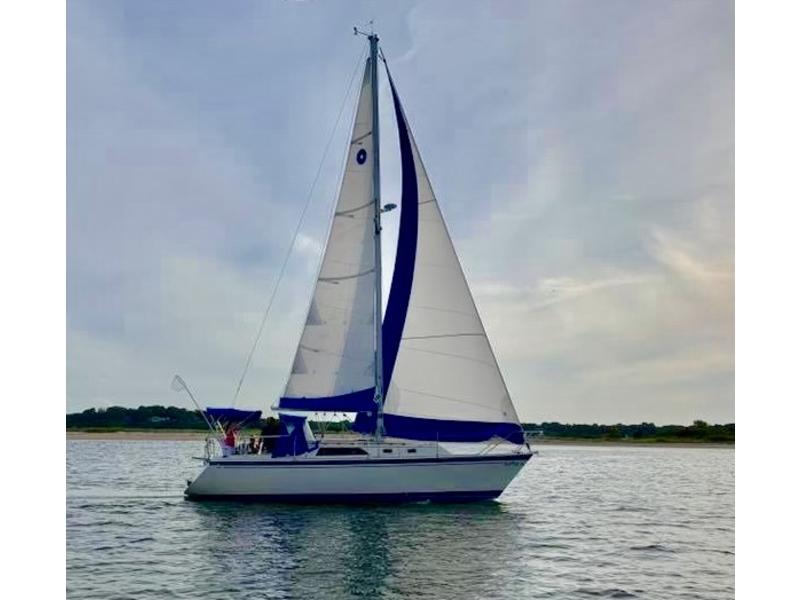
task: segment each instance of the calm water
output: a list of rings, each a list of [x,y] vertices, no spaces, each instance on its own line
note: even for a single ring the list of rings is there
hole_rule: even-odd
[[[382,507],[304,507],[187,502],[181,497],[185,479],[195,476],[201,465],[190,456],[202,454],[202,442],[155,442],[67,441],[67,589],[69,598],[217,598],[432,598],[559,598],[734,598],[734,451],[727,449],[633,448],[544,446],[497,502],[466,505],[413,505]]]

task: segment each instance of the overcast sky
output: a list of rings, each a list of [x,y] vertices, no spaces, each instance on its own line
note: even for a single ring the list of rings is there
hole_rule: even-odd
[[[686,423],[698,418],[722,423],[734,420],[734,129],[734,15],[731,1],[601,1],[307,2],[72,1],[68,3],[67,411],[114,405],[173,404],[190,407],[188,399],[169,390],[173,373],[181,373],[205,405],[229,405],[263,310],[365,42],[352,35],[352,26],[374,20],[412,127],[519,415],[526,421]],[[237,406],[265,409],[283,389],[298,339],[339,174],[347,134],[341,122],[322,170],[306,222]],[[381,92],[384,199],[398,201],[400,176],[394,127],[385,86]],[[387,218],[386,269],[390,269],[397,212]]]

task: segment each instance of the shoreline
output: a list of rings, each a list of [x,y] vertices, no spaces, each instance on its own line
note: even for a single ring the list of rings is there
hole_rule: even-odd
[[[203,441],[209,433],[205,431],[189,430],[185,431],[175,430],[166,431],[144,430],[129,430],[125,431],[92,432],[86,431],[66,431],[66,439],[77,441],[83,440],[108,441]],[[678,441],[674,442],[638,440],[601,440],[558,438],[536,438],[529,441],[533,448],[551,445],[580,446],[630,447],[703,448],[722,448],[735,449],[735,442]],[[342,437],[337,434],[331,434],[327,437]]]
[[[626,441],[622,440],[602,440],[580,439],[558,438],[545,438],[543,439],[532,439],[529,442],[533,448],[551,445],[590,446],[625,447],[639,447],[646,448],[650,447],[667,448],[722,448],[735,449],[735,442],[678,441],[674,442],[666,441],[657,441],[637,440]]]

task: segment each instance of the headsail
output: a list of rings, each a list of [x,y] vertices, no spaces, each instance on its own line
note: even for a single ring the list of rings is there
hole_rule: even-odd
[[[522,444],[523,432],[469,289],[393,83],[389,75],[398,125],[403,175],[401,215],[396,264],[383,330],[384,382],[387,387],[384,420],[386,435],[405,438],[450,441],[478,441],[498,436]],[[368,416],[360,415],[356,425],[360,431],[369,431],[374,425]]]
[[[347,161],[329,237],[305,325],[283,397],[279,401],[279,408],[307,410],[354,411],[374,408],[375,309],[374,304],[375,276],[375,260],[373,244],[374,222],[373,180],[372,85],[370,63],[368,59],[361,89]]]

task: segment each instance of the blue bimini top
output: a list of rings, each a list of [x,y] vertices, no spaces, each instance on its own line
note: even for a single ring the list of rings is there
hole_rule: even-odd
[[[231,408],[208,408],[204,411],[209,420],[224,423],[237,423],[241,425],[247,422],[260,420],[261,416],[261,411],[254,411],[242,410]]]

